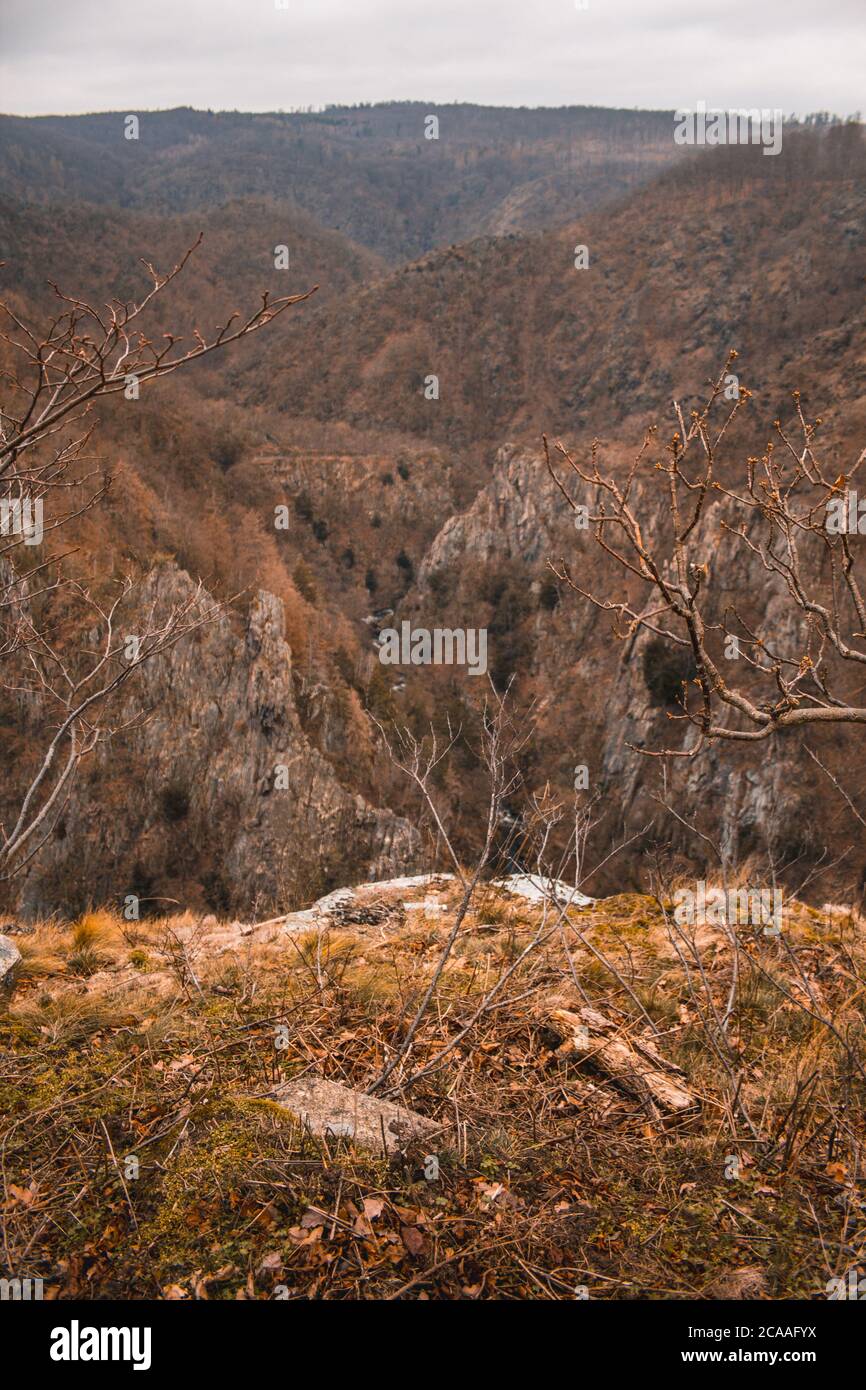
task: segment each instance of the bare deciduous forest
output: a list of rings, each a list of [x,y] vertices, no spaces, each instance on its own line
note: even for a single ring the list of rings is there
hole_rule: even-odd
[[[10,1301],[559,1301],[688,1304],[691,1323],[722,1327],[722,1307],[863,1298],[866,901],[866,560],[866,139],[859,114],[754,112],[743,139],[680,139],[681,111],[618,106],[386,101],[255,112],[192,107],[0,117],[0,1293]]]

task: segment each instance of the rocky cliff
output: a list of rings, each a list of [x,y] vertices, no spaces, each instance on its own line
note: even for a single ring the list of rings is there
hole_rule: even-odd
[[[103,745],[83,773],[55,836],[20,885],[20,902],[25,913],[36,915],[91,902],[122,902],[130,893],[143,899],[142,910],[172,897],[226,911],[247,907],[260,912],[302,902],[342,880],[347,866],[354,863],[359,877],[384,877],[416,862],[419,836],[409,823],[341,786],[330,762],[306,737],[298,713],[281,601],[260,590],[243,620],[225,612],[140,669],[140,678],[128,686],[116,723],[135,719],[133,726]],[[187,574],[170,563],[156,569],[143,586],[141,604],[160,612],[188,598],[195,586]]]
[[[700,833],[710,836],[732,867],[772,866],[803,877],[819,866],[820,891],[854,881],[861,890],[865,856],[851,811],[802,748],[805,740],[844,784],[850,780],[852,731],[790,733],[758,746],[717,743],[694,759],[670,759],[665,783],[659,760],[644,755],[662,748],[690,749],[696,730],[675,718],[676,707],[659,700],[647,675],[651,633],[618,641],[608,616],[554,578],[547,561],[567,561],[576,584],[598,595],[620,596],[620,575],[587,532],[574,531],[570,514],[538,451],[509,444],[498,451],[490,481],[467,510],[448,519],[426,552],[414,586],[397,615],[431,627],[441,622],[491,625],[490,661],[500,678],[515,675],[515,697],[535,702],[538,784],[551,774],[560,792],[569,798],[576,765],[588,767],[590,795],[597,792],[603,812],[599,860],[617,838],[638,837],[601,880],[605,885],[641,881],[647,867],[644,853],[660,840],[686,863],[714,865],[715,853]],[[717,617],[728,602],[783,649],[800,651],[798,620],[777,576],[768,576],[756,555],[719,527],[731,504],[721,500],[706,509],[697,544],[709,558],[710,615]],[[527,595],[527,604],[501,624],[496,591],[485,590],[478,576],[495,574]],[[633,496],[651,546],[663,545],[664,516],[654,497],[640,497],[640,487]],[[571,489],[577,500],[592,500],[580,483]]]

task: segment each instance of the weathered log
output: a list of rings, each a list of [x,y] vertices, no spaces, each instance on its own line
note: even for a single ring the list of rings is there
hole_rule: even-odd
[[[561,1057],[577,1057],[590,1063],[623,1089],[639,1098],[651,1112],[681,1115],[698,1108],[698,1099],[679,1078],[683,1077],[681,1070],[663,1058],[653,1044],[644,1039],[635,1040],[617,1031],[617,1025],[589,1006],[577,1012],[563,1009],[554,1010],[551,1016],[553,1028],[566,1039],[556,1054]]]

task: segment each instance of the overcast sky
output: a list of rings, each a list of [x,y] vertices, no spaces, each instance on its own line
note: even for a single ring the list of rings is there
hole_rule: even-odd
[[[639,0],[587,0],[536,0],[286,0],[214,0],[0,0],[0,111],[24,114],[105,110],[135,111],[184,105],[216,109],[271,110],[340,102],[412,99],[443,103],[457,100],[510,105],[590,104],[660,108],[693,107],[699,98],[716,107],[758,106],[799,113],[826,108],[845,115],[866,107],[866,0]]]

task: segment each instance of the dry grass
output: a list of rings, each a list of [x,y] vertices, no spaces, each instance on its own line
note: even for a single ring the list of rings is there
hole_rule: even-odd
[[[191,918],[137,924],[132,946],[124,924],[96,913],[66,930],[48,924],[26,939],[26,975],[0,1029],[2,1223],[0,1249],[10,1269],[23,1262],[59,1297],[304,1297],[572,1298],[580,1285],[594,1298],[823,1297],[826,1280],[864,1259],[862,1042],[866,944],[859,919],[796,907],[783,942],[740,929],[740,987],[722,1048],[707,1018],[712,1008],[723,1012],[731,978],[731,950],[723,933],[701,928],[701,968],[683,969],[657,903],[625,894],[579,914],[527,959],[463,1041],[434,1063],[537,927],[540,909],[484,898],[469,919],[400,1079],[399,1099],[448,1126],[438,1151],[439,1177],[426,1178],[423,1152],[388,1161],[343,1141],[315,1142],[265,1097],[275,1082],[310,1070],[363,1090],[394,1053],[437,959],[450,914],[415,911],[375,925],[269,940],[239,936],[221,953]],[[579,1007],[585,997],[634,1037],[653,1037],[665,1057],[683,1067],[701,1113],[668,1123],[588,1066],[557,1058],[551,1009]],[[103,962],[93,974],[69,969],[84,950]],[[120,1179],[127,1157],[138,1159],[138,1177]],[[405,1088],[411,1074],[432,1063],[430,1074]],[[275,1046],[277,1024],[286,1028],[287,1047]]]

